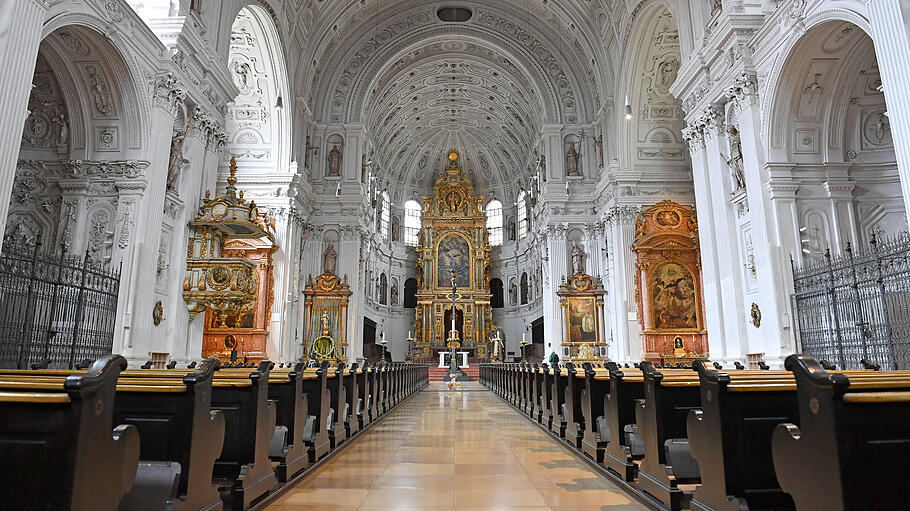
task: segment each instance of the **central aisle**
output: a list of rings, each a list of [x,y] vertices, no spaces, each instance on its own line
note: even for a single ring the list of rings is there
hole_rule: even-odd
[[[502,510],[508,509],[581,511],[586,510],[630,511],[647,509],[629,498],[610,481],[570,453],[558,441],[476,382],[466,382],[464,391],[447,391],[442,383],[431,383],[429,387],[413,396],[361,436],[357,437],[327,464],[312,472],[267,509],[273,511],[312,509],[353,509]]]

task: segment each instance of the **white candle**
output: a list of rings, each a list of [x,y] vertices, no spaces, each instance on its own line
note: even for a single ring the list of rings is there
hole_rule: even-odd
[[[526,342],[526,334],[524,331],[522,334],[522,342]]]
[[[412,338],[411,332],[409,329],[408,335],[408,339]]]

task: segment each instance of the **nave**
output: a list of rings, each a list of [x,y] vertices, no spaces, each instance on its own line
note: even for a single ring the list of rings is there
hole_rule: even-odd
[[[385,509],[470,510],[586,510],[627,511],[648,509],[628,496],[601,473],[574,455],[556,439],[531,422],[499,397],[476,382],[466,382],[462,391],[448,391],[441,382],[431,382],[428,387],[414,395],[322,466],[315,470],[265,509],[269,511],[291,511],[313,506],[323,510]]]

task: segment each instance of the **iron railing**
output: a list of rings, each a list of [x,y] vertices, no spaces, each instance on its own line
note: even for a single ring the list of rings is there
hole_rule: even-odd
[[[862,368],[861,359],[881,365],[883,369],[910,369],[910,234],[902,233],[890,239],[872,237],[867,248],[857,251],[848,243],[842,256],[832,256],[829,249],[821,260],[793,269],[795,293],[792,297],[793,314],[800,351],[821,360],[827,360],[841,368]]]
[[[120,276],[118,271],[109,270],[88,257],[50,256],[43,254],[38,245],[30,247],[11,246],[7,241],[0,253],[0,367],[25,369],[34,366],[57,368],[72,368],[84,359],[95,359],[111,353],[118,299]]]

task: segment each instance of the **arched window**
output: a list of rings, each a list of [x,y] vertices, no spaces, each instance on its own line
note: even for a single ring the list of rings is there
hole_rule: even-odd
[[[520,304],[524,305],[528,303],[528,277],[527,273],[522,273],[520,281]]]
[[[526,201],[526,196],[524,191],[520,191],[516,205],[517,209],[518,239],[522,239],[527,234],[528,228],[527,210]]]
[[[502,203],[495,199],[488,202],[485,209],[486,217],[486,227],[489,233],[489,242],[491,246],[499,246],[503,244],[503,210]]]
[[[384,191],[381,193],[380,216],[380,234],[383,239],[389,239],[390,215],[390,203],[389,194]]]
[[[504,308],[504,294],[503,283],[501,279],[497,278],[493,278],[490,282],[491,304],[491,308]]]
[[[410,278],[405,281],[404,290],[404,301],[403,308],[416,308],[417,302],[417,280],[413,278]]]
[[[421,219],[422,209],[420,204],[414,200],[408,200],[404,206],[404,241],[405,245],[416,247],[418,240],[418,234],[421,228]]]

